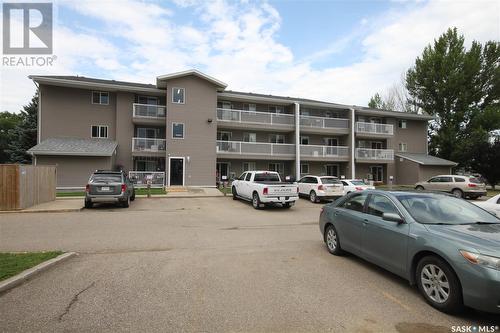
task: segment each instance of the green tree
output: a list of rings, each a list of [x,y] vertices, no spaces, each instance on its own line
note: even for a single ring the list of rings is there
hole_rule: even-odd
[[[24,106],[20,114],[20,120],[16,127],[8,132],[11,136],[11,140],[6,151],[10,156],[10,162],[17,163],[31,163],[31,156],[26,151],[37,144],[37,123],[38,101],[38,93],[36,93],[29,104]]]
[[[436,40],[425,48],[421,56],[416,59],[414,66],[407,71],[406,78],[406,84],[410,97],[410,103],[435,116],[435,120],[430,125],[430,151],[438,156],[456,161],[462,166],[468,168],[473,167],[469,158],[477,145],[488,143],[492,132],[500,128],[500,43],[491,40],[483,45],[474,40],[468,51],[464,46],[464,37],[455,29],[450,29]]]
[[[483,175],[491,186],[495,189],[495,185],[500,181],[500,168],[498,164],[500,160],[500,139],[497,139],[492,142],[488,142],[488,141],[477,144],[471,154],[471,167],[477,172]]]
[[[376,93],[375,95],[371,97],[369,103],[368,102],[368,107],[375,109],[384,109],[384,104],[381,97],[379,93]]]
[[[3,111],[5,112],[0,112],[0,163],[6,163],[10,161],[10,156],[7,151],[8,145],[12,140],[12,136],[11,132],[17,125],[20,122],[21,118],[19,114],[11,113],[7,111]]]

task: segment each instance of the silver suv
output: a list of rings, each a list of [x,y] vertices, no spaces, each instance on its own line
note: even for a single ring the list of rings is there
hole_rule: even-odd
[[[85,208],[92,208],[94,203],[106,202],[117,203],[124,207],[129,207],[130,201],[135,200],[135,190],[133,184],[124,172],[118,171],[97,170],[90,176],[87,186],[86,184],[85,199]]]
[[[440,191],[452,193],[455,197],[462,198],[468,197],[474,199],[486,195],[486,186],[479,178],[467,176],[451,175],[438,175],[426,181],[415,183],[415,190],[427,190]]]

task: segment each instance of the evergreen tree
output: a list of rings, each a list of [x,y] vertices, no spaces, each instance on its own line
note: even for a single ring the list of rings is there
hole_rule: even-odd
[[[24,106],[20,114],[21,119],[15,128],[9,131],[9,133],[11,140],[6,151],[9,155],[10,162],[15,163],[31,163],[31,155],[25,152],[37,144],[37,124],[38,102],[38,91],[33,97],[29,104]]]
[[[9,143],[12,141],[12,131],[17,125],[20,122],[21,118],[19,114],[11,113],[7,111],[3,111],[5,112],[0,112],[0,163],[8,163],[10,160],[10,156],[7,151]]]

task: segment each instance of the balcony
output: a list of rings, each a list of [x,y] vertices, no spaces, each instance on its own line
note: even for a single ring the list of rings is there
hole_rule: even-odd
[[[139,138],[135,137],[136,138],[132,138],[132,151],[134,155],[141,156],[153,156],[164,155],[166,150],[166,139],[143,138]]]
[[[301,130],[304,132],[326,132],[331,133],[332,129],[343,133],[348,134],[349,130],[349,119],[337,118],[322,117],[310,116],[300,116],[300,120]]]
[[[330,160],[334,159],[343,160],[349,160],[349,147],[343,146],[334,146],[312,145],[301,145],[300,150],[300,156],[301,160],[318,159]]]
[[[161,124],[165,125],[166,113],[166,106],[158,105],[145,104],[133,103],[133,122],[139,124]]]
[[[392,136],[393,134],[393,125],[387,124],[383,124],[363,122],[356,122],[356,130],[357,134],[365,135],[369,136],[373,135],[378,136]]]
[[[280,114],[267,112],[263,112],[240,110],[227,109],[217,108],[217,121],[234,128],[256,128],[254,129],[269,128],[271,125],[274,129],[291,130],[294,128],[295,120],[293,115],[287,114]]]
[[[217,154],[228,154],[241,157],[236,158],[248,158],[250,154],[254,158],[260,155],[263,156],[272,156],[280,159],[293,158],[295,155],[295,145],[293,144],[270,143],[252,142],[230,141],[225,141],[217,140]]]
[[[378,149],[360,148],[356,148],[355,153],[355,157],[357,160],[380,161],[393,161],[394,159],[394,151],[391,149]]]

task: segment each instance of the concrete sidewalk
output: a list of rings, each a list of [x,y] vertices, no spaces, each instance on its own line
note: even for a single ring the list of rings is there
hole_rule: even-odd
[[[0,214],[7,213],[29,213],[52,212],[74,212],[82,210],[84,205],[83,197],[78,197],[76,198],[71,198],[57,199],[54,201],[47,202],[27,208],[22,210],[4,211],[0,211]]]
[[[225,195],[216,188],[203,187],[180,187],[178,188],[172,187],[167,189],[167,193],[164,197],[171,198],[176,198],[197,197],[222,197]]]

